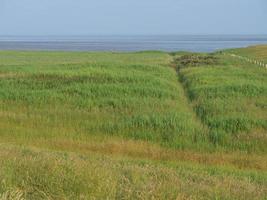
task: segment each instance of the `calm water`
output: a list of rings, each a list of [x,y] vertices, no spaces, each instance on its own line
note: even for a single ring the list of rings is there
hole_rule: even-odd
[[[4,36],[0,36],[0,50],[53,50],[76,51],[136,51],[151,50],[174,51],[185,51],[206,52],[210,52],[222,49],[242,47],[259,44],[267,44],[267,35],[227,35],[187,36],[183,36],[178,36],[73,36],[69,37],[63,36],[36,37],[28,36],[18,37]]]

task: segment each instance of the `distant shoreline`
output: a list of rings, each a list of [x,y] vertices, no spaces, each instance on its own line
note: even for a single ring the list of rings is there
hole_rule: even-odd
[[[161,35],[150,35],[143,36],[139,35],[133,36],[117,36],[112,36],[0,36],[0,50],[10,50],[51,51],[101,51],[131,52],[140,51],[148,51],[152,50],[170,52],[179,51],[202,52],[212,52],[225,49],[246,47],[250,46],[267,44],[267,35]]]

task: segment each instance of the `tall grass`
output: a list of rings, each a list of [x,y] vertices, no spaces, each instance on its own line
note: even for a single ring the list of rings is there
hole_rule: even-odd
[[[14,52],[2,52],[2,57],[6,56],[6,65],[1,66],[0,92],[1,122],[0,136],[5,137],[24,138],[51,138],[60,136],[79,139],[79,137],[99,135],[119,136],[124,138],[148,141],[158,143],[165,146],[179,148],[202,148],[205,139],[201,124],[195,120],[194,115],[191,111],[184,96],[182,87],[178,84],[175,72],[167,66],[170,58],[167,54],[154,52],[125,54],[107,53],[38,53],[26,53],[20,52],[15,54],[17,59],[11,59]],[[77,65],[77,58],[81,63]]]
[[[138,52],[131,53],[32,52],[15,52],[1,51],[0,57],[0,199],[219,199],[264,199],[267,191],[266,174],[266,137],[267,103],[266,70],[250,66],[241,60],[221,55],[207,56],[203,54],[196,56],[192,61],[189,53]],[[173,59],[184,55],[188,59],[185,66],[179,65],[178,77],[174,67],[180,59]]]
[[[243,150],[250,152],[266,152],[267,139],[266,135],[267,131],[267,109],[266,105],[267,99],[267,81],[266,77],[267,73],[265,69],[259,69],[247,63],[236,64],[232,59],[227,56],[220,56],[222,62],[211,66],[204,65],[197,67],[187,67],[179,71],[182,82],[199,118],[210,128],[210,141],[215,144],[219,145],[226,148]]]
[[[48,151],[42,151],[26,148],[19,149],[12,146],[0,147],[1,156],[0,157],[0,193],[4,192],[3,197],[11,197],[6,199],[12,199],[12,197],[19,199],[109,199],[230,199],[264,199],[267,191],[267,174],[254,171],[235,170],[222,167],[212,167],[189,164],[185,162],[171,163],[161,163],[142,160],[133,160],[94,155],[87,156],[71,153],[63,153]]]

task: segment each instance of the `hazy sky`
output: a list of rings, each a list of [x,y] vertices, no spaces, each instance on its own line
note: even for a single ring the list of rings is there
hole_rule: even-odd
[[[92,35],[101,34],[105,35],[116,34],[210,34],[267,34],[267,0],[0,0],[0,35]]]

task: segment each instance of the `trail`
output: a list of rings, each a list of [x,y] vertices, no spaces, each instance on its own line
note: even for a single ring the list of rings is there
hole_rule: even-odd
[[[178,83],[181,87],[183,92],[183,97],[184,95],[187,106],[191,113],[193,113],[194,118],[203,128],[203,129],[207,135],[207,137],[210,132],[210,129],[202,120],[197,114],[195,110],[193,105],[192,104],[192,100],[190,98],[189,91],[187,87],[186,87],[184,83],[185,77],[180,73],[180,69],[178,69],[178,62],[176,61],[177,57],[174,55],[172,55],[172,61],[170,65],[171,67],[175,69],[178,79]]]

